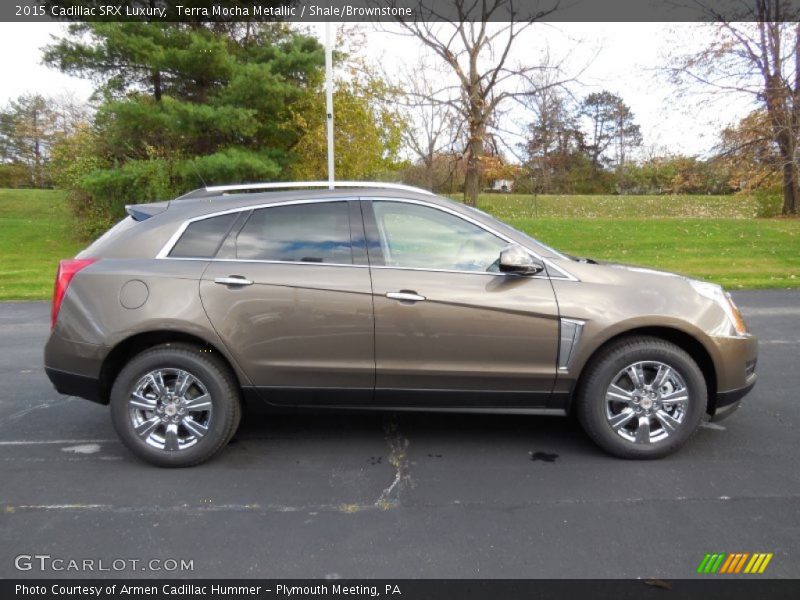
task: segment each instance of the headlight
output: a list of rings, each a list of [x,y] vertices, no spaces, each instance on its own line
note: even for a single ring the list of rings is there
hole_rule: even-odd
[[[719,285],[690,279],[689,282],[696,291],[703,296],[714,301],[724,310],[730,321],[737,335],[741,336],[747,334],[747,327],[741,315],[730,294]]]

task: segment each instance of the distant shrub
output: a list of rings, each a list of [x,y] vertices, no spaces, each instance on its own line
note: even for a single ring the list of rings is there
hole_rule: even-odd
[[[91,240],[96,238],[109,228],[120,217],[111,212],[107,203],[95,200],[89,193],[73,189],[68,192],[67,201],[72,212],[75,216],[74,225],[74,233],[77,238],[83,240]]]
[[[755,190],[752,194],[753,201],[756,203],[756,218],[771,218],[781,215],[783,203],[782,193],[780,190],[772,189]]]
[[[30,178],[29,171],[26,166],[18,163],[0,163],[0,188],[7,188],[30,187]]]

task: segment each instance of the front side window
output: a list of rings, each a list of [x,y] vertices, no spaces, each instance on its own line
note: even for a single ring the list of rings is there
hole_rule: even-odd
[[[272,207],[255,210],[238,235],[236,242],[236,257],[245,260],[263,260],[293,262],[353,264],[350,230],[348,202],[325,202]]]
[[[500,252],[508,242],[472,223],[449,213],[437,209],[415,204],[375,200],[372,204],[386,266],[484,272],[495,271]]]

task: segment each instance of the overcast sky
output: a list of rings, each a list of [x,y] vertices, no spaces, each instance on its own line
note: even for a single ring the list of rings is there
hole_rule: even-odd
[[[546,47],[553,58],[565,60],[565,67],[575,73],[582,71],[579,84],[572,85],[572,92],[579,98],[591,92],[607,89],[621,96],[630,107],[642,129],[645,145],[666,148],[669,152],[701,155],[710,151],[722,126],[737,121],[751,109],[747,99],[727,97],[723,100],[712,101],[699,94],[680,99],[661,69],[672,47],[689,48],[703,42],[705,26],[694,24],[638,23],[560,23],[552,25],[536,25],[518,40],[513,60],[523,62],[538,59]],[[0,103],[26,92],[36,92],[53,95],[69,91],[81,99],[87,99],[93,90],[90,81],[70,77],[41,65],[41,47],[48,43],[51,35],[60,35],[66,26],[59,24],[29,23],[1,23],[0,28],[0,82]],[[360,24],[366,35],[366,54],[391,74],[417,62],[421,45],[411,39],[375,31],[372,25]],[[512,126],[524,124],[525,114],[515,109],[509,117]],[[322,36],[323,26],[311,28]],[[510,134],[507,143],[512,146],[516,142]]]

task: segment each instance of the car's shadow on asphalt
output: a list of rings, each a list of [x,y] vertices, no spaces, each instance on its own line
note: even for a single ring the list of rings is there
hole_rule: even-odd
[[[331,440],[331,451],[335,451],[335,440],[344,440],[353,445],[366,444],[390,438],[406,439],[417,448],[432,452],[456,447],[462,450],[491,448],[491,452],[516,451],[524,447],[533,461],[553,462],[562,455],[602,455],[601,451],[589,441],[574,418],[557,416],[500,414],[453,413],[325,410],[279,411],[251,407],[245,412],[240,429],[232,441],[234,448],[239,442],[256,443],[277,440]]]

